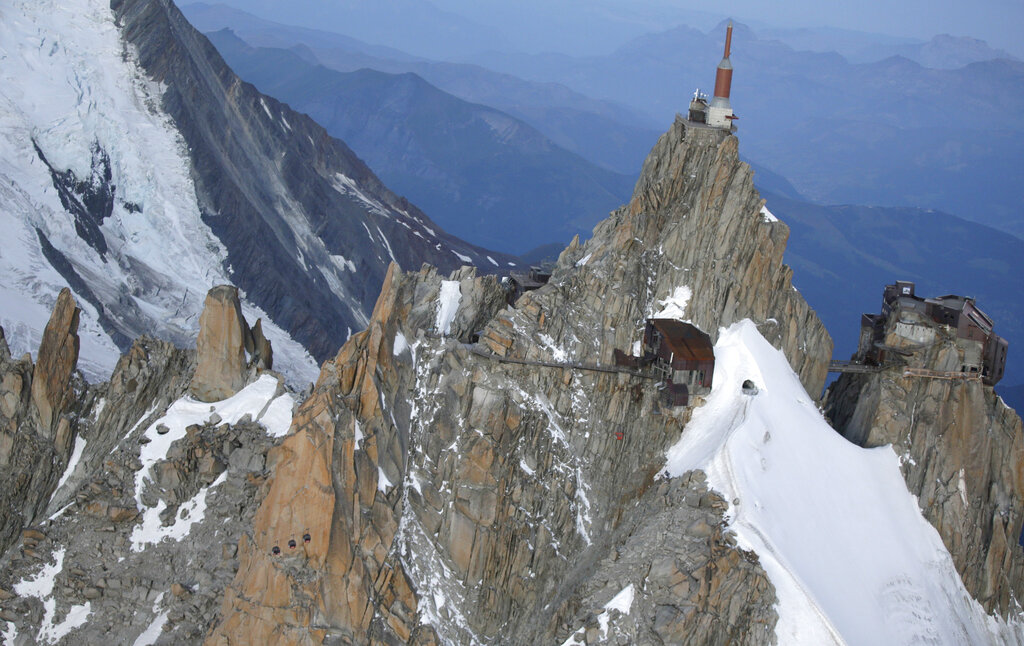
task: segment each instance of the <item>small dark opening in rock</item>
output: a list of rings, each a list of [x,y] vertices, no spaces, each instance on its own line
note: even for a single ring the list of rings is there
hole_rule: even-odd
[[[274,556],[279,555],[281,551],[279,546],[275,546],[271,549]]]
[[[307,533],[303,535],[303,539],[304,543],[309,543],[311,540],[311,534]]]
[[[289,548],[294,549],[296,546],[297,545],[295,540],[294,539],[290,539],[288,543]]]

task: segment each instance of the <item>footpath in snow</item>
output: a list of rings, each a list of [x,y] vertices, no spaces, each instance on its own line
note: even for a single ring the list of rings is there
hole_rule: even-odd
[[[854,446],[830,428],[780,351],[771,346],[748,319],[721,331],[716,348],[715,385],[705,405],[695,411],[679,442],[668,451],[667,469],[673,477],[695,468],[706,471],[711,486],[732,502],[728,519],[741,547],[755,551],[777,590],[779,621],[776,628],[779,644],[820,646],[830,644],[946,644],[1021,643],[1024,627],[992,618],[968,595],[937,532],[923,517],[900,472],[896,453],[888,446],[869,450]],[[751,380],[760,391],[754,395],[744,394],[743,381]]]

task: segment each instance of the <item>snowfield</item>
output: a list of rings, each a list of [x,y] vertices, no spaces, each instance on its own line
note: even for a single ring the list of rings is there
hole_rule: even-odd
[[[444,280],[441,285],[438,303],[438,309],[435,322],[435,329],[439,334],[446,335],[450,334],[450,330],[451,324],[457,314],[461,298],[461,290],[459,281],[449,280]]]
[[[1019,644],[1024,642],[1024,625],[991,617],[967,593],[937,532],[924,518],[900,474],[898,458],[889,446],[865,450],[846,441],[828,425],[780,351],[771,346],[748,319],[722,330],[715,348],[716,366],[713,390],[704,406],[695,411],[679,442],[667,452],[669,475],[678,476],[693,468],[706,471],[710,485],[732,503],[728,519],[741,547],[755,551],[777,590],[779,621],[776,628],[779,644],[818,646],[830,644]],[[757,395],[743,394],[742,382],[749,379],[760,389]]]

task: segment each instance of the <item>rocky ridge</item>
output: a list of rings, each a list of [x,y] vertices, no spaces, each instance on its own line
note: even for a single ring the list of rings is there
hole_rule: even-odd
[[[52,314],[46,326],[35,365],[28,355],[19,359],[12,358],[3,334],[0,328],[0,467],[0,509],[0,551],[6,550],[14,541],[22,528],[36,518],[44,509],[55,486],[59,467],[67,464],[75,436],[70,409],[76,404],[84,384],[80,377],[71,381],[78,357],[78,311],[69,289],[60,292]]]
[[[0,614],[8,641],[30,642],[200,643],[563,644],[775,643],[777,592],[755,554],[739,547],[725,517],[730,506],[698,471],[665,477],[666,452],[681,436],[694,408],[663,408],[656,381],[635,374],[580,369],[578,365],[609,365],[613,350],[632,348],[647,317],[665,309],[717,336],[720,327],[747,318],[790,359],[808,392],[819,393],[832,346],[827,334],[795,290],[781,259],[787,229],[764,211],[732,136],[676,122],[651,153],[632,203],[614,213],[585,245],[574,243],[563,253],[548,285],[509,304],[508,286],[467,266],[446,277],[430,266],[409,274],[392,264],[367,329],[354,335],[323,368],[315,387],[300,396],[287,391],[279,377],[262,368],[257,331],[237,315],[237,291],[223,287],[212,289],[207,303],[200,356],[152,339],[140,338],[122,358],[109,383],[88,386],[66,361],[39,360],[33,370],[50,374],[44,391],[68,430],[61,450],[11,505],[30,511],[11,527],[14,545],[0,557]],[[948,532],[972,550],[986,545],[984,574],[960,573],[995,591],[982,602],[1014,604],[1015,550],[1001,549],[997,534],[988,542],[958,525]],[[7,422],[12,446],[33,437],[32,363],[6,360],[2,404],[23,411]],[[989,481],[996,508],[972,486],[963,490],[977,518],[996,517],[1007,533],[1016,521],[1015,493],[996,483],[1014,463],[986,448],[979,458],[1003,470]],[[197,366],[248,353],[248,362],[219,377],[228,399],[205,403],[186,394],[198,385]],[[74,304],[69,295],[56,309],[48,356],[70,358]],[[13,453],[13,471],[32,475],[36,464]],[[948,490],[935,490],[940,510],[956,504]],[[941,451],[968,450],[962,442]]]
[[[651,153],[631,203],[603,222],[587,245],[572,244],[562,255],[549,284],[508,306],[498,281],[462,270],[445,280],[432,269],[405,275],[393,265],[367,330],[354,336],[324,368],[313,393],[297,412],[290,435],[270,459],[275,471],[249,537],[241,542],[242,561],[209,644],[274,639],[282,643],[529,643],[589,640],[661,639],[685,633],[702,642],[771,643],[773,593],[755,557],[732,547],[720,529],[725,503],[691,480],[686,484],[657,480],[666,449],[679,437],[690,411],[659,410],[654,382],[630,375],[532,366],[498,360],[610,363],[614,348],[631,349],[648,317],[687,285],[694,291],[684,315],[715,337],[719,326],[750,317],[789,357],[810,392],[820,392],[832,347],[827,332],[790,284],[782,259],[786,226],[764,216],[748,167],[736,158],[736,138],[677,121]],[[592,622],[612,596],[633,583],[636,623],[593,634]],[[644,581],[632,580],[618,561],[650,562],[657,555],[658,569]],[[312,537],[302,553],[275,555],[274,547],[306,532]],[[692,540],[664,547],[666,527],[681,528]],[[671,489],[687,501],[665,510],[654,501]],[[728,611],[708,601],[728,589],[737,606]]]
[[[19,513],[4,514],[4,554],[0,563],[0,618],[8,622],[4,637],[11,643],[57,643],[71,634],[88,643],[131,643],[137,636],[152,644],[160,636],[173,643],[200,642],[216,617],[222,592],[238,570],[236,539],[251,522],[265,479],[265,456],[290,422],[293,399],[285,390],[282,378],[261,367],[271,348],[255,326],[248,344],[241,334],[222,335],[225,322],[251,333],[244,320],[230,315],[239,312],[238,292],[231,286],[211,289],[200,335],[207,340],[200,353],[176,349],[167,342],[141,337],[119,361],[110,381],[90,386],[75,371],[74,342],[75,305],[68,289],[61,293],[35,366],[27,357],[15,363],[3,355],[4,415],[9,418],[3,455],[5,469],[4,506]],[[245,358],[247,344],[253,353],[240,374],[203,379],[203,384],[235,396],[208,405],[183,397],[194,383],[195,367],[235,353]],[[39,408],[28,392],[46,393],[60,436],[41,432]],[[15,400],[19,407],[12,417],[7,410]]]
[[[828,390],[825,411],[835,429],[851,441],[866,448],[890,444],[901,458],[901,469],[910,491],[917,496],[922,513],[938,531],[968,591],[990,612],[1007,618],[1020,615],[1020,599],[1024,597],[1024,555],[1018,543],[1024,521],[1024,441],[1021,418],[979,379],[950,379],[907,374],[907,368],[942,373],[959,370],[964,363],[963,350],[956,342],[955,331],[936,325],[928,326],[930,342],[925,345],[900,333],[897,327],[913,323],[923,327],[927,323],[909,312],[887,320],[884,344],[905,351],[903,362],[873,374],[844,374]]]

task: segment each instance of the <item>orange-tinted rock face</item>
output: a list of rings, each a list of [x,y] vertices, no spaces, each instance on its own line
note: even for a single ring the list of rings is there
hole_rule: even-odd
[[[390,374],[397,267],[392,265],[369,330],[351,337],[334,361],[326,363],[314,391],[295,416],[287,439],[269,455],[268,466],[273,474],[268,493],[254,519],[252,538],[243,542],[240,569],[224,600],[221,622],[207,639],[210,644],[268,643],[297,644],[320,643],[329,636],[366,644],[375,617],[379,623],[374,629],[407,641],[415,627],[416,597],[390,547],[398,527],[399,488],[381,483],[386,465],[389,480],[400,483],[404,465],[398,452],[394,428],[382,414],[376,374]]]
[[[45,508],[57,482],[57,473],[67,465],[75,434],[74,421],[68,413],[77,397],[71,382],[79,354],[79,312],[69,289],[60,292],[42,337],[35,366],[29,355],[13,361],[5,342],[0,338],[0,468],[0,508],[5,510],[0,516],[0,553],[7,549],[23,527],[35,521]]]
[[[77,364],[80,343],[78,336],[79,311],[69,289],[63,288],[60,293],[43,335],[32,379],[32,401],[38,413],[42,429],[58,430],[56,422],[72,398],[69,388],[70,377]]]
[[[246,347],[252,347],[251,333],[242,314],[237,287],[222,285],[211,289],[206,298],[200,320],[200,327],[197,341],[198,363],[190,390],[194,397],[202,401],[219,401],[231,396],[243,388],[246,380]]]

